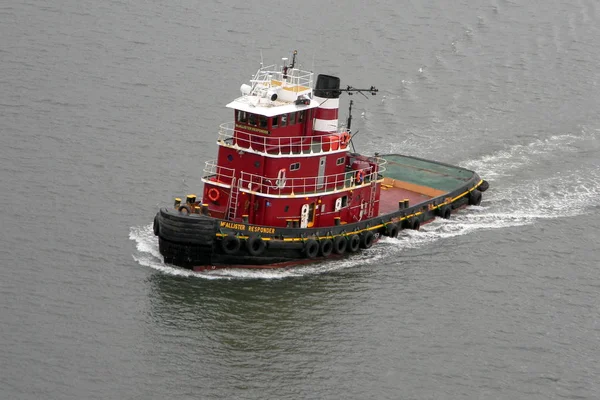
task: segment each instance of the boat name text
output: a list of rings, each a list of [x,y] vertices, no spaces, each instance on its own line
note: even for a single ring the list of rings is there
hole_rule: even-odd
[[[248,226],[244,224],[234,223],[223,221],[220,222],[220,227],[234,230],[254,232],[269,234],[275,234],[275,228],[268,227],[254,226]]]
[[[269,135],[271,133],[267,130],[245,125],[236,124],[235,127],[239,129],[243,129],[246,130],[260,133]]]

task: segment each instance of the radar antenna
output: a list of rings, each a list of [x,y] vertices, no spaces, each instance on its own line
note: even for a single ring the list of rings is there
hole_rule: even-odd
[[[338,89],[336,90],[340,92],[341,95],[342,92],[346,92],[350,95],[352,95],[355,93],[359,93],[368,98],[365,93],[366,92],[374,96],[375,95],[377,94],[378,90],[375,86],[371,86],[370,88],[366,89],[358,89],[348,85],[346,89]]]
[[[296,61],[297,50],[294,50],[291,64],[288,66],[289,65],[285,65],[285,63],[287,60],[287,58],[284,58],[283,77],[285,79],[289,78],[288,77],[288,69],[294,69]]]
[[[348,85],[346,89],[340,89],[336,90],[340,93],[345,92],[349,95],[353,95],[355,93],[359,93],[368,98],[368,96],[364,93],[367,92],[373,96],[377,94],[378,90],[375,86],[371,86],[370,88],[366,89],[358,89]],[[355,151],[354,145],[352,139],[358,134],[358,130],[356,133],[352,134],[351,130],[352,112],[353,100],[350,100],[349,107],[349,114],[347,120],[346,128],[347,128],[349,134],[351,134],[350,141],[350,145],[351,143],[354,153]]]

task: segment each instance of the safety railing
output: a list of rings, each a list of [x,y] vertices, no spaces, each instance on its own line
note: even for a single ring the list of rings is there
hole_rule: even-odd
[[[293,178],[289,178],[281,174],[275,177],[266,177],[245,172],[241,172],[240,185],[240,191],[255,192],[267,195],[277,196],[314,194],[341,191],[351,188],[363,185],[367,185],[380,178],[385,169],[385,160],[378,158],[368,159],[377,164],[377,169],[373,166],[355,170],[348,170],[342,173],[330,175]]]
[[[302,136],[284,137],[278,137],[265,134],[254,134],[244,131],[235,128],[234,123],[225,123],[220,125],[218,142],[223,145],[252,152],[278,156],[299,155],[307,155],[337,152],[348,149],[350,136],[346,131],[331,133],[330,135],[301,137]]]
[[[235,174],[235,170],[234,169],[221,166],[218,165],[216,160],[206,161],[203,176],[203,180],[213,182],[217,184],[226,185],[231,185],[233,179]]]
[[[285,68],[285,70],[273,64],[271,65],[260,68],[251,80],[252,86],[252,90],[251,95],[256,95],[255,91],[258,90],[274,86],[281,86],[299,90],[302,88],[310,89],[313,85],[313,72],[305,71],[295,68]]]

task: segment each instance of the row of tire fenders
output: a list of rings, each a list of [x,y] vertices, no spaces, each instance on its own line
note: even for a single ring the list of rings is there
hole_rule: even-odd
[[[376,234],[372,231],[367,230],[361,233],[344,234],[333,238],[325,238],[319,239],[309,238],[304,241],[303,251],[307,258],[314,258],[318,256],[327,257],[333,253],[341,255],[347,252],[354,253],[361,249],[367,249],[372,246],[376,238]],[[243,240],[234,234],[228,234],[221,239],[221,248],[225,254],[232,255],[236,253],[244,246],[247,252],[253,256],[259,256],[263,254],[268,244],[259,236],[251,236]],[[385,235],[393,238],[397,236],[400,230],[397,224],[391,223],[386,225]],[[416,218],[412,221],[405,221],[404,228],[417,230],[420,229],[420,221]]]

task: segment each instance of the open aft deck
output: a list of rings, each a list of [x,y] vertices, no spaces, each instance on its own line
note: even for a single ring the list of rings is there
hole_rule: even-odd
[[[381,156],[387,161],[386,170],[381,192],[379,214],[383,215],[397,210],[399,201],[408,200],[411,206],[424,202],[432,198],[442,196],[459,188],[474,175],[473,171],[450,165],[408,156],[394,154]]]

